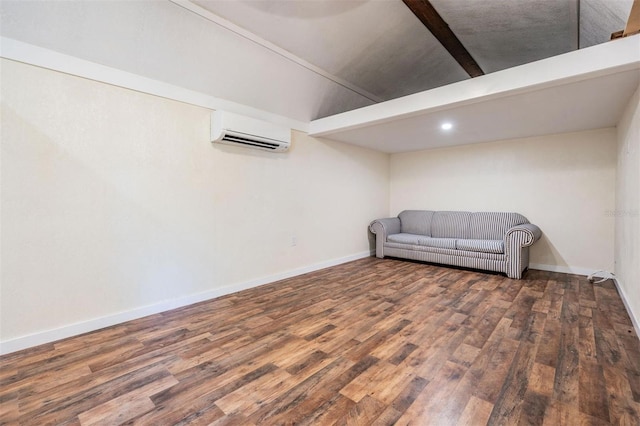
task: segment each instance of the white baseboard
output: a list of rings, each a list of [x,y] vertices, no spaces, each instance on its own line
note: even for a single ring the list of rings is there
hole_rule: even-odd
[[[631,320],[635,330],[637,336],[640,336],[640,322],[632,310],[628,302],[628,299],[622,285],[621,286],[616,277],[613,280],[619,293],[628,314]]]
[[[598,270],[596,269],[590,269],[577,267],[538,264],[530,263],[530,269],[534,269],[546,271],[565,273],[587,276]],[[628,302],[628,299],[624,290],[616,277],[613,280],[619,293],[628,314],[631,320],[637,335],[640,336],[640,321],[631,308]]]
[[[318,270],[371,256],[370,250],[325,261],[276,274],[199,293],[165,301],[114,314],[64,326],[0,342],[0,355],[11,353],[24,349],[93,331],[135,319],[181,307],[266,284],[300,275]]]
[[[529,269],[533,269],[554,272],[558,272],[563,273],[580,275],[587,276],[598,270],[594,269],[580,267],[568,266],[550,265],[544,264],[530,263]]]

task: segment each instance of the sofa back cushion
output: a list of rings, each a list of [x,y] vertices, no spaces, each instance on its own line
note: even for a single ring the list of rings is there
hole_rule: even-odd
[[[495,212],[478,212],[471,214],[469,225],[469,234],[467,238],[473,239],[494,240],[502,240],[507,232],[511,227],[529,222],[525,217],[517,213]]]
[[[433,216],[431,226],[431,236],[435,238],[469,238],[469,222],[472,213],[468,212],[454,211],[440,211],[434,213]]]
[[[431,236],[431,227],[433,211],[417,210],[404,210],[398,216],[401,223],[401,233],[415,234],[427,236]]]

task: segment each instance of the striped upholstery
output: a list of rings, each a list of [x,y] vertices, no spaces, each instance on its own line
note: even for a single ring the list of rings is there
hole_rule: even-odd
[[[520,279],[529,264],[529,247],[541,237],[541,231],[536,225],[530,224],[524,216],[516,213],[492,212],[437,212],[409,210],[401,213],[398,218],[379,219],[371,223],[370,229],[376,236],[376,257],[391,256],[422,261],[433,262],[506,273],[508,277]]]
[[[445,211],[443,212],[435,212],[433,215],[431,230],[431,236],[438,238],[468,238],[468,230],[471,213],[467,212],[453,212]]]
[[[386,255],[388,256],[430,262],[453,265],[470,268],[488,270],[498,272],[505,272],[506,260],[498,260],[477,258],[461,256],[453,254],[444,254],[435,252],[396,248],[389,248]]]
[[[398,215],[401,222],[401,232],[403,233],[416,234],[426,236],[431,236],[431,225],[433,213],[432,211],[415,210],[405,210]]]
[[[390,235],[400,233],[400,220],[397,218],[385,218],[373,221],[370,225],[369,228],[372,233],[376,235],[376,255],[379,259],[384,257],[384,244],[387,240],[387,236]]]
[[[453,238],[421,238],[419,244],[424,246],[441,248],[452,249],[456,249],[456,240]]]
[[[515,213],[493,212],[479,212],[477,213],[472,213],[469,222],[469,239],[476,239],[502,240],[509,229],[517,225],[528,223],[528,220],[522,215]]]
[[[505,239],[505,253],[512,260],[507,266],[506,274],[512,278],[521,278],[524,270],[528,267],[529,259],[528,255],[529,253],[528,246],[530,246],[541,237],[541,230],[533,224],[528,223],[519,225],[508,230]]]
[[[498,260],[503,260],[507,257],[503,254],[480,252],[464,251],[462,250],[431,247],[420,245],[416,246],[416,245],[389,242],[385,244],[385,249],[393,248],[419,251],[423,251],[444,254],[459,256]]]
[[[504,240],[493,240],[471,239],[456,239],[456,248],[460,250],[465,250],[478,252],[499,253],[504,253]]]
[[[420,241],[425,238],[419,235],[408,233],[398,233],[400,234],[395,234],[387,236],[387,241],[392,242],[406,244],[419,245]]]

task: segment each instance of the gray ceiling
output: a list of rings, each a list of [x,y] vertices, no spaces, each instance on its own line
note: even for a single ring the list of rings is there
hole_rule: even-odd
[[[214,107],[265,112],[302,123],[328,116],[469,79],[462,68],[401,0],[135,0],[0,0],[0,36],[17,41],[213,97]],[[432,4],[487,74],[608,41],[611,33],[624,28],[633,0],[431,0]],[[245,29],[244,33],[228,27],[234,24]]]
[[[470,78],[467,74],[413,14],[401,0],[357,1],[243,1],[194,0],[197,4],[338,77],[376,96],[376,101],[396,98]],[[608,41],[611,33],[624,28],[634,0],[432,0],[432,4],[485,72],[490,73]]]

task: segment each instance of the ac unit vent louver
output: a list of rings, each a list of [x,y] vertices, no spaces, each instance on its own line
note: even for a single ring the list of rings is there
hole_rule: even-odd
[[[273,150],[277,149],[280,145],[279,141],[268,142],[261,138],[258,141],[256,136],[246,137],[234,135],[226,133],[222,140],[227,142],[231,142],[235,144],[241,144],[253,147],[258,147]]]
[[[215,111],[211,117],[211,142],[265,150],[273,152],[282,152],[289,149],[291,141],[291,132],[289,128],[277,125],[243,116],[222,111]]]

